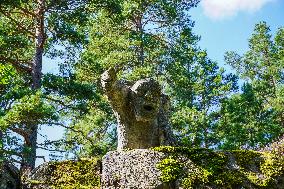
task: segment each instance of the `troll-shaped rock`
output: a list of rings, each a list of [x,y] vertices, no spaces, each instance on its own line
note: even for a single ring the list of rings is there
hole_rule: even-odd
[[[155,80],[150,78],[138,80],[133,86],[130,82],[123,80],[117,80],[115,68],[111,68],[103,73],[101,79],[102,85],[117,119],[118,125],[117,131],[118,133],[118,150],[130,148],[131,149],[142,149],[164,145],[174,145],[174,139],[168,123],[169,103],[169,98],[165,95],[161,93],[161,87]]]

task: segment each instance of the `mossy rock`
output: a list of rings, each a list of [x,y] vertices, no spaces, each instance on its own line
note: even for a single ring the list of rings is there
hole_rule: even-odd
[[[19,189],[20,187],[20,181],[19,170],[13,164],[3,161],[1,162],[0,163],[0,189]]]
[[[79,159],[81,160],[73,161],[69,160],[60,162],[54,162],[46,163],[40,166],[34,170],[29,178],[25,182],[27,188],[34,189],[55,189],[53,188],[60,189],[96,189],[100,188],[100,179],[101,161],[97,159]]]
[[[101,185],[101,177],[100,179],[101,170],[110,171],[113,169],[112,164],[119,168],[122,173],[123,178],[114,176],[122,181],[129,182],[129,178],[137,175],[133,181],[138,186],[142,186],[143,174],[158,183],[159,187],[154,186],[151,188],[169,188],[173,189],[178,188],[192,188],[201,189],[205,188],[214,189],[284,189],[284,143],[281,144],[269,150],[258,151],[246,150],[222,151],[215,151],[208,149],[164,146],[152,148],[151,150],[135,150],[111,152],[113,160],[112,163],[101,165],[101,161],[97,159],[83,159],[76,161],[67,161],[46,163],[35,169],[27,181],[27,188],[36,189],[42,188],[47,189],[61,189],[86,189],[109,188]],[[149,174],[140,173],[144,168],[148,170]],[[109,177],[105,177],[104,183],[109,183]],[[116,188],[125,188],[125,185],[120,185]],[[125,158],[119,157],[124,154]],[[155,163],[154,161],[153,157],[156,157]],[[115,163],[120,161],[125,163]]]
[[[251,188],[284,189],[284,157],[273,151],[265,151],[261,152],[248,150],[221,151],[217,152],[209,149],[194,149],[182,147],[175,147],[165,146],[163,147],[159,147],[153,148],[153,150],[169,154],[167,159],[166,158],[157,165],[157,166],[162,172],[161,180],[165,182],[172,182],[177,180],[181,188],[207,188],[218,189],[222,188],[226,189]]]

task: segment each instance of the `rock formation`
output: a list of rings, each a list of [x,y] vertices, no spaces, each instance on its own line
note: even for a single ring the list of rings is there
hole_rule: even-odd
[[[260,152],[248,150],[238,150],[223,152],[218,152],[208,149],[177,147],[164,146],[147,149],[122,150],[109,152],[103,157],[102,164],[98,161],[94,159],[75,161],[52,162],[41,166],[34,171],[30,178],[28,189],[68,188],[73,189],[81,188],[90,189],[159,189],[203,188],[214,189],[239,189],[243,188],[254,189],[284,189],[284,163],[282,153],[283,146],[282,145],[271,151]]]
[[[20,188],[20,184],[19,171],[16,167],[11,164],[5,162],[1,162],[3,163],[0,163],[0,189],[18,189]]]
[[[81,159],[76,161],[68,160],[63,161],[59,162],[51,162],[45,163],[34,169],[27,179],[25,179],[24,182],[25,189],[79,189],[83,188],[88,189],[100,189],[100,179],[101,161],[95,158],[91,159]]]
[[[160,180],[161,172],[156,166],[162,160],[168,156],[166,154],[146,149],[135,149],[137,150],[125,151],[117,151],[109,152],[103,159],[102,163],[104,166],[102,167],[101,188],[104,189],[112,189],[121,188],[150,189],[154,188],[161,189],[167,189],[171,188],[171,183],[164,183]]]
[[[180,147],[156,147],[151,150],[143,149],[139,149],[127,151],[120,151],[110,152],[103,158],[102,167],[101,189],[129,188],[142,189],[171,189],[192,188],[201,189],[205,188],[212,189],[229,189],[227,188],[238,189],[245,188],[256,189],[260,188],[267,189],[284,189],[284,159],[273,152],[261,152],[246,150],[238,150],[227,152],[214,152],[213,150],[197,148],[195,149]]]
[[[132,85],[130,82],[122,80],[117,80],[115,68],[112,68],[103,73],[101,79],[102,85],[117,119],[118,125],[117,129],[118,135],[118,150],[125,149],[142,149],[164,145],[174,145],[174,139],[168,123],[169,102],[169,98],[161,92],[161,88],[157,81],[150,78],[139,80]]]

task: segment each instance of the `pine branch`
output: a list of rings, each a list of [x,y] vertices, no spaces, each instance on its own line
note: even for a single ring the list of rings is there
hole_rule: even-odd
[[[21,29],[27,32],[33,37],[35,37],[34,33],[33,33],[29,30],[23,26],[18,21],[13,18],[12,17],[8,12],[5,12],[0,6],[0,13],[1,13],[13,22]]]
[[[33,72],[32,71],[32,68],[24,65],[22,62],[23,61],[13,60],[13,59],[2,56],[0,56],[0,59],[1,63],[9,63],[13,65],[16,69],[16,70],[21,72],[23,71],[29,73]],[[25,62],[26,64],[30,64],[29,62]]]

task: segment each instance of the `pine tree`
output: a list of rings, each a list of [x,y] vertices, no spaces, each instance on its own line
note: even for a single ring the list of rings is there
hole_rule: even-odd
[[[227,52],[225,58],[228,64],[235,68],[241,78],[245,80],[241,93],[234,95],[223,103],[221,112],[220,129],[221,142],[222,148],[237,148],[241,147],[246,148],[258,148],[272,141],[284,133],[283,126],[283,80],[284,67],[283,60],[283,28],[279,28],[273,41],[269,26],[265,22],[261,22],[255,25],[254,32],[249,40],[249,50],[242,55],[239,55],[235,52]]]
[[[1,1],[0,10],[0,15],[1,19],[0,24],[0,62],[1,66],[12,65],[16,72],[21,78],[19,83],[11,82],[12,88],[7,91],[3,91],[1,98],[7,98],[7,102],[4,106],[5,100],[2,104],[1,111],[2,111],[1,120],[2,125],[5,129],[6,134],[12,131],[11,135],[19,141],[23,141],[23,146],[19,143],[10,145],[9,147],[17,146],[18,155],[21,165],[22,171],[31,171],[35,166],[37,143],[37,134],[40,125],[57,122],[59,116],[56,112],[57,107],[54,103],[48,103],[46,97],[45,91],[42,87],[42,78],[43,80],[42,68],[43,58],[44,54],[52,58],[58,57],[62,57],[62,51],[55,48],[59,45],[64,46],[67,53],[75,49],[80,49],[85,41],[85,35],[81,29],[85,22],[87,22],[87,5],[85,1],[74,1],[68,0],[64,1],[42,0],[33,1],[27,0],[18,0],[16,1]],[[19,87],[14,91],[13,87]],[[15,137],[16,135],[21,137]]]

